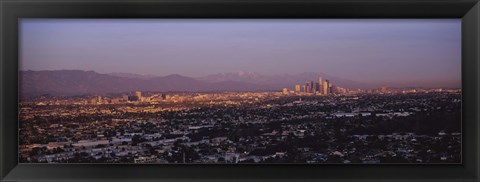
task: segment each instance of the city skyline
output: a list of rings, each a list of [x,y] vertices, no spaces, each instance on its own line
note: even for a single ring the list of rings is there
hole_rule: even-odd
[[[434,82],[436,86],[443,84],[447,87],[461,87],[460,32],[460,21],[455,19],[445,20],[396,20],[392,21],[374,20],[303,20],[299,21],[279,20],[236,20],[232,21],[210,20],[91,20],[62,20],[22,19],[21,24],[21,45],[20,70],[92,70],[103,74],[119,72],[163,76],[177,74],[195,78],[212,74],[234,72],[238,71],[253,72],[263,75],[296,74],[307,72],[319,72],[346,79],[373,84],[396,86],[422,86],[430,87]],[[112,32],[115,27],[118,32]]]
[[[326,95],[326,93],[345,93],[350,90],[365,91],[377,90],[384,87],[395,89],[460,89],[460,87],[447,87],[443,86],[433,87],[425,87],[425,85],[416,86],[411,83],[403,87],[397,87],[386,84],[373,85],[347,80],[329,75],[312,73],[307,73],[295,75],[289,75],[267,76],[250,73],[222,74],[196,78],[192,78],[179,75],[171,75],[160,77],[146,76],[127,74],[100,74],[92,71],[70,70],[63,70],[59,71],[24,71],[20,72],[20,93],[22,97],[33,97],[47,94],[60,96],[73,95],[96,94],[119,93],[137,91],[166,92],[262,92],[266,91],[281,92],[295,91],[295,93],[306,93],[316,95]]]
[[[224,75],[232,75],[250,77],[273,77],[280,76],[285,77],[306,74],[315,74],[328,75],[329,77],[339,79],[350,82],[355,82],[359,84],[363,84],[365,86],[359,87],[349,87],[352,89],[371,89],[376,88],[387,85],[387,86],[397,88],[410,88],[408,87],[417,88],[461,88],[461,80],[449,80],[445,81],[431,80],[423,80],[401,81],[402,82],[394,81],[379,81],[375,82],[369,81],[359,81],[355,80],[347,79],[333,75],[329,75],[322,72],[304,72],[296,74],[286,73],[282,74],[270,75],[266,75],[260,74],[256,72],[250,72],[239,70],[241,71],[227,72],[219,72],[200,76],[196,77],[191,77],[179,74],[174,73],[166,75],[142,74],[133,73],[125,72],[120,72],[100,73],[99,74],[128,78],[136,78],[149,79],[154,78],[176,76],[180,76],[190,78],[201,81],[206,78],[215,76]],[[86,70],[64,69],[60,69],[58,70],[19,70],[22,72],[34,71],[35,72],[47,72],[70,71],[77,71],[92,72],[99,73],[92,70]],[[226,81],[232,81],[231,79]]]

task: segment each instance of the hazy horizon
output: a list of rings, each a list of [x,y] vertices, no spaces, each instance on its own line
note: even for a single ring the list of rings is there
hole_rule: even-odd
[[[361,83],[366,83],[364,82],[360,82],[355,80],[345,79],[334,75],[330,75],[320,72],[306,72],[294,74],[284,73],[285,74],[267,75],[261,74],[254,72],[248,72],[240,71],[234,72],[214,73],[206,75],[195,77],[191,77],[179,74],[174,74],[176,73],[165,75],[142,74],[121,72],[101,73],[97,72],[94,70],[86,70],[64,69],[58,70],[20,70],[21,72],[32,71],[36,72],[53,71],[51,72],[58,71],[82,71],[87,72],[92,71],[99,74],[109,75],[118,77],[121,74],[131,74],[130,76],[124,75],[119,77],[127,77],[134,78],[134,75],[141,76],[147,78],[166,77],[174,75],[179,75],[185,77],[192,78],[197,80],[202,81],[202,78],[206,78],[210,76],[214,76],[220,74],[241,74],[241,72],[248,74],[252,73],[261,76],[272,77],[276,76],[287,75],[291,76],[305,74],[323,74],[329,77],[322,77],[325,79],[329,79],[333,78],[351,81]],[[438,82],[432,81],[413,81],[411,82],[369,82],[367,87],[371,88],[369,89],[385,86],[393,88],[407,88],[411,87],[422,88],[461,88],[461,86],[455,81]],[[318,78],[312,78],[304,81],[316,81]],[[302,85],[303,83],[297,83]],[[336,85],[339,86],[344,86],[342,85]],[[291,85],[292,87],[295,85]]]
[[[299,74],[307,72],[324,73],[334,77],[373,84],[385,84],[393,86],[415,86],[420,85],[427,87],[442,85],[446,87],[461,87],[461,28],[459,19],[387,20],[202,20],[112,20],[21,19],[20,24],[20,70],[26,71],[59,70],[75,70],[94,71],[101,74],[122,73],[162,76],[174,74],[195,78],[214,74],[236,72],[240,71],[257,73],[263,75]]]

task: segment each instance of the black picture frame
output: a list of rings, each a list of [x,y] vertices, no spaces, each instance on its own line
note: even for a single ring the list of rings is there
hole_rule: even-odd
[[[480,86],[479,82],[480,58],[480,4],[478,0],[297,0],[178,0],[144,0],[140,1],[102,0],[62,0],[0,0],[0,60],[0,181],[209,181],[431,181],[454,182],[479,181],[480,173],[480,142],[480,119]],[[208,165],[204,164],[186,165],[146,165],[124,164],[18,164],[17,160],[18,66],[18,22],[19,18],[290,18],[383,18],[462,18],[462,129],[462,164],[441,165],[437,164],[340,165],[275,165],[271,164],[253,165],[230,165],[224,164]]]

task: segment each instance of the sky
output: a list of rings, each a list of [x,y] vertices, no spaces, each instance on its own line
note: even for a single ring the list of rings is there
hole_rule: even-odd
[[[442,82],[461,85],[461,19],[318,19],[304,20],[286,19],[282,20],[240,19],[222,20],[204,19],[20,19],[20,70],[60,70],[64,69],[91,70],[101,73],[120,72],[163,76],[173,74],[196,77],[219,73],[242,71],[259,73],[264,75],[295,74],[306,72],[320,72],[341,78],[370,83]]]

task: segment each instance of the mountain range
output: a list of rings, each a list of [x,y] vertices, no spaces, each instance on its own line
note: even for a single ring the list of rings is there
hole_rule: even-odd
[[[171,91],[188,92],[209,92],[232,91],[279,91],[283,88],[293,89],[296,84],[303,84],[307,81],[317,81],[320,76],[325,79],[329,79],[332,84],[342,87],[349,88],[364,88],[370,86],[365,84],[320,73],[304,73],[292,75],[286,74],[269,76],[251,72],[220,73],[196,78],[188,77],[176,74],[165,76],[143,75],[127,73],[117,73],[103,74],[92,71],[72,70],[38,71],[30,71],[20,71],[20,92],[22,96],[35,96],[47,94],[54,95],[73,95],[92,94],[129,92],[138,90],[143,91],[152,91],[167,92]]]

